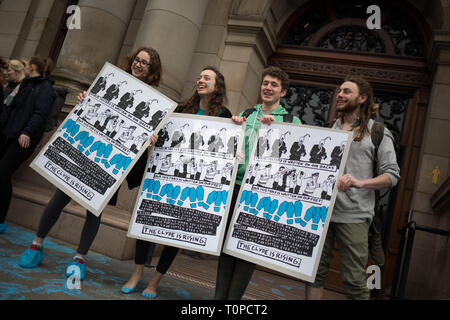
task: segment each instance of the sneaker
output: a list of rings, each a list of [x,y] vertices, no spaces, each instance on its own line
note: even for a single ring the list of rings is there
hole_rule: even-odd
[[[0,234],[2,234],[2,233],[6,232],[7,228],[7,222],[3,222],[5,223],[0,224]]]
[[[79,276],[81,281],[85,280],[86,267],[84,263],[84,260],[78,258],[74,258],[67,266],[66,273],[66,277],[69,277],[75,274],[75,278]]]
[[[34,244],[29,247],[21,256],[18,263],[19,266],[25,268],[34,268],[38,266],[42,261],[44,257],[44,254],[43,247]]]

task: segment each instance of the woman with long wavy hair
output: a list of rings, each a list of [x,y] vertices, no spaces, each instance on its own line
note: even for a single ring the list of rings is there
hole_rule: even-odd
[[[175,112],[184,113],[231,118],[232,114],[225,106],[226,102],[226,88],[224,76],[214,67],[209,66],[204,68],[197,78],[196,89],[192,96],[178,105]],[[156,290],[163,276],[167,271],[178,253],[179,249],[175,247],[165,246],[159,259],[155,274],[149,282],[147,287],[141,294],[147,298],[154,298],[158,295]],[[134,291],[137,285],[143,276],[144,265],[148,255],[149,250],[154,244],[146,241],[136,240],[135,266],[134,271],[130,278],[121,289],[123,293],[128,294]]]
[[[64,207],[70,202],[71,198],[60,190],[58,188],[42,214],[36,236],[30,248],[25,251],[20,258],[19,265],[25,268],[35,268],[41,263],[44,257],[43,242],[45,238],[56,223]],[[158,86],[161,80],[162,67],[159,55],[154,48],[140,48],[135,51],[123,59],[119,67],[149,85]],[[86,218],[81,235],[79,245],[76,254],[69,263],[66,277],[72,274],[70,266],[75,265],[79,267],[81,280],[85,279],[85,256],[90,248],[97,234],[99,228],[102,215],[96,216],[87,210],[86,213]],[[131,171],[127,178],[129,188],[133,188],[139,186],[141,178],[145,170],[147,153],[144,153]],[[118,190],[110,200],[109,205],[116,205]],[[82,102],[86,97],[86,92],[82,92],[78,97],[78,103]]]

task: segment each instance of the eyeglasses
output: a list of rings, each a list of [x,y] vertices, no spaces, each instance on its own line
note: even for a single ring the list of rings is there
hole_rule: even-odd
[[[136,64],[140,64],[145,67],[149,67],[150,65],[150,63],[144,60],[142,60],[137,57],[135,57],[134,61]]]

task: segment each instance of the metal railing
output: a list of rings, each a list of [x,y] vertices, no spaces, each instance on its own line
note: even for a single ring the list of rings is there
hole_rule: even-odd
[[[414,241],[416,231],[420,231],[449,237],[449,232],[445,230],[423,226],[417,225],[415,221],[411,221],[402,229],[398,231],[402,233],[401,239],[400,256],[400,260],[397,264],[392,288],[391,299],[394,300],[398,300],[405,299],[405,291],[409,268],[411,257]]]

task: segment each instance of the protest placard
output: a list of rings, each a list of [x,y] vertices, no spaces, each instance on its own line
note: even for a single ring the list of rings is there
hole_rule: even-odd
[[[236,173],[236,154],[240,147],[243,134],[242,126],[234,124],[231,120],[215,117],[181,114],[173,113],[160,133],[158,141],[153,148],[142,184],[129,227],[128,236],[139,239],[215,255],[219,255],[223,241],[229,206]]]
[[[224,246],[224,252],[228,254],[303,280],[312,282],[315,277],[337,192],[336,184],[344,169],[351,138],[351,133],[330,129],[274,122],[270,126],[262,124],[252,152]]]
[[[100,214],[122,182],[149,144],[151,136],[161,128],[165,119],[176,108],[176,103],[148,85],[110,63],[106,63],[87,92],[87,97],[71,111],[64,121],[30,165],[35,170],[54,185],[84,207],[96,215]]]

